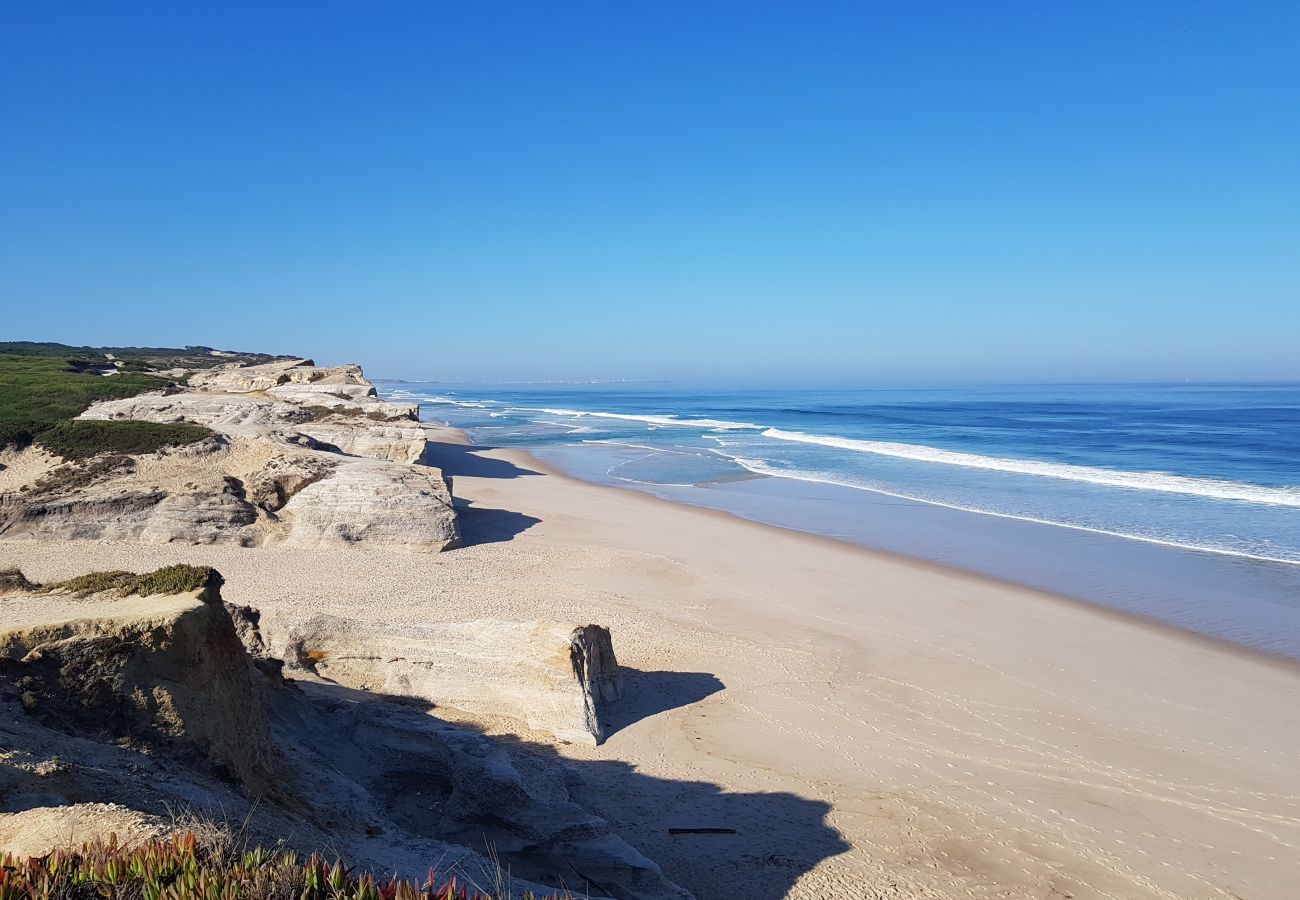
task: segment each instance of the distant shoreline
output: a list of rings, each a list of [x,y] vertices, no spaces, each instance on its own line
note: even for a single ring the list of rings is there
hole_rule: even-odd
[[[686,495],[671,497],[627,484],[607,483],[583,478],[548,460],[547,454],[539,455],[526,449],[493,447],[476,443],[465,430],[451,426],[426,423],[434,440],[479,448],[512,460],[522,467],[536,469],[548,476],[584,486],[628,492],[651,501],[751,525],[855,550],[899,564],[914,566],[955,577],[973,579],[991,587],[1030,591],[1048,602],[1064,603],[1140,628],[1148,628],[1222,652],[1274,663],[1300,673],[1300,658],[1181,626],[1151,615],[1110,606],[1080,597],[910,553],[867,546],[851,539],[749,517],[730,510],[694,502]],[[972,512],[971,517],[987,514]]]
[[[1125,471],[1123,455],[1111,454],[1118,468],[1099,469],[1096,458],[1071,463],[1055,435],[1056,450],[1024,443],[1021,454],[953,450],[953,441],[925,444],[923,430],[852,439],[824,436],[853,433],[854,401],[874,410],[877,400],[812,396],[846,418],[815,419],[802,429],[817,439],[789,441],[766,424],[804,408],[802,395],[745,398],[688,392],[638,394],[532,391],[445,391],[431,386],[407,386],[394,399],[426,400],[425,413],[469,427],[485,440],[530,450],[552,468],[591,483],[627,488],[674,501],[999,579],[1238,645],[1274,657],[1300,661],[1300,605],[1295,604],[1300,511],[1271,445],[1266,479],[1253,484],[1245,468],[1239,481],[1218,480],[1206,474],[1220,458],[1211,456],[1204,470]],[[935,401],[906,394],[896,407],[883,400],[883,421],[921,422],[909,410],[933,405],[935,427],[961,422],[965,392]],[[1089,401],[1068,393],[1060,410],[1125,409],[1125,402]],[[1258,395],[1251,402],[1271,407],[1257,427],[1266,430],[1292,399]],[[971,416],[1016,416],[1016,405],[996,405],[986,414],[973,402]],[[1132,427],[1123,436],[1141,447],[1144,433]]]

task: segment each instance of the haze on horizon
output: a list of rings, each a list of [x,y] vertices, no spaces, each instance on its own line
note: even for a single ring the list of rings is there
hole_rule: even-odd
[[[1300,380],[1300,6],[1277,1],[1254,4],[857,4],[396,4],[379,8],[334,2],[277,4],[10,6],[0,33],[0,301],[4,338],[96,344],[212,345],[362,362],[376,376],[474,381],[622,379],[776,385],[1047,381]]]

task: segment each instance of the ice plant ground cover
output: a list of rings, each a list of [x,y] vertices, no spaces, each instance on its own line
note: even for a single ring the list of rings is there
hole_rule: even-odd
[[[116,900],[506,900],[512,896],[508,888],[493,886],[484,891],[452,876],[442,879],[431,869],[424,880],[380,879],[369,873],[358,873],[338,861],[329,866],[318,853],[302,859],[295,851],[258,848],[237,852],[207,847],[189,833],[125,848],[112,840],[87,844],[79,850],[56,850],[40,858],[16,859],[10,855],[0,856],[0,900],[80,900],[84,898],[112,898]],[[542,898],[525,891],[517,900],[564,900],[568,894]]]

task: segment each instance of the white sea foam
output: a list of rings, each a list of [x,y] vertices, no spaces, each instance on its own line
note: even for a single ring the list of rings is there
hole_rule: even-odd
[[[645,450],[653,454],[672,454],[690,456],[699,456],[708,455],[720,457],[724,459],[731,459],[729,455],[707,448],[686,450],[673,448],[658,447],[607,439],[582,439],[581,444],[597,444]]]
[[[769,428],[762,432],[763,436],[780,440],[817,445],[903,459],[1043,477],[1139,490],[1153,491],[1261,504],[1300,507],[1300,487],[1272,487],[1229,481],[1182,476],[1161,472],[1131,472],[1022,459],[1001,458],[948,450],[921,445],[863,440],[801,433]]]
[[[755,474],[840,486],[955,510],[1007,519],[1057,527],[1137,541],[1186,550],[1210,553],[1260,561],[1300,566],[1300,560],[1252,553],[1246,551],[1169,540],[1153,536],[1117,531],[1017,514],[999,512],[922,497],[855,483],[823,473],[800,470],[791,470],[775,467],[762,460],[732,456],[734,461]]]
[[[497,401],[491,400],[476,401],[464,400],[453,397],[441,395],[429,395],[408,393],[403,394],[400,399],[408,401],[418,401],[422,403],[450,405],[471,408],[487,408],[497,405]],[[389,396],[398,397],[398,393],[394,392]]]
[[[660,426],[688,427],[718,430],[760,430],[763,426],[757,424],[711,419],[685,419],[670,415],[645,415],[553,408],[511,407],[509,411],[516,412],[530,412],[565,417],[591,417],[640,422]]]

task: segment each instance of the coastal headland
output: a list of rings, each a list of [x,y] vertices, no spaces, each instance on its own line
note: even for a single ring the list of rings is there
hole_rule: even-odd
[[[103,828],[159,827],[164,802],[245,814],[262,835],[335,846],[377,870],[421,868],[434,848],[485,859],[494,845],[522,881],[617,897],[781,898],[1279,898],[1291,896],[1300,837],[1300,667],[1003,582],[565,477],[523,451],[481,447],[377,399],[360,369],[288,360],[191,374],[185,387],[95,403],[80,418],[200,425],[213,435],[86,474],[37,445],[0,456],[0,567],[27,578],[0,598],[0,635],[7,635],[0,727],[0,847],[42,830],[81,839]],[[155,633],[248,655],[250,676],[194,649],[216,693],[207,725],[202,680],[175,680],[165,666],[113,676],[170,698],[173,730],[159,729],[159,705],[123,707],[134,745],[65,717],[31,651],[75,663],[64,642],[109,635],[150,648]],[[192,593],[163,600],[57,587],[89,572],[146,572],[179,563],[219,571],[224,608]],[[170,749],[172,740],[222,762],[224,781]],[[256,699],[245,739],[229,742],[243,694]]]

